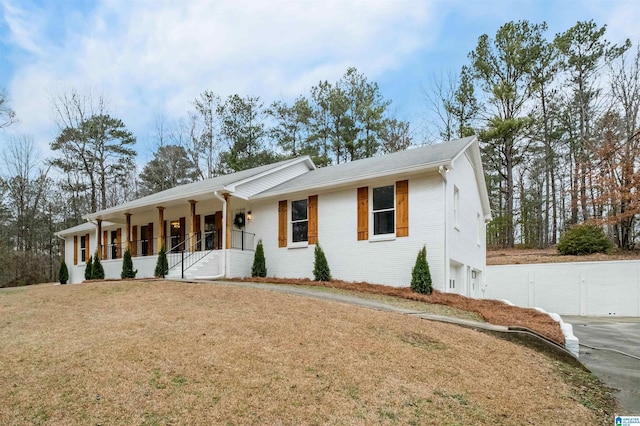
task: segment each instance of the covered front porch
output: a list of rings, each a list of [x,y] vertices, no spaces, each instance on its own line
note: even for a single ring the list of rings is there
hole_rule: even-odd
[[[134,267],[146,276],[153,276],[153,270],[148,273],[146,265],[141,271],[137,264],[144,265],[152,263],[155,270],[155,262],[148,262],[150,258],[156,259],[159,252],[164,248],[168,259],[170,276],[185,278],[199,270],[205,276],[224,275],[226,270],[225,251],[254,252],[256,243],[255,233],[250,231],[252,226],[250,206],[247,201],[227,194],[221,194],[205,194],[187,199],[166,200],[160,205],[148,205],[114,211],[107,210],[97,213],[91,222],[95,224],[96,250],[107,271],[111,269],[111,263],[120,265],[125,251],[129,250],[134,262]]]

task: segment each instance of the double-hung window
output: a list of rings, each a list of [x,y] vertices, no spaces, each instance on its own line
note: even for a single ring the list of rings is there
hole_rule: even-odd
[[[81,259],[82,263],[87,261],[87,257],[88,247],[86,247],[87,240],[85,236],[81,236],[80,239],[80,247]]]
[[[395,233],[395,190],[394,185],[372,188],[372,202],[373,206],[372,210],[373,218],[373,234],[378,235],[391,234]]]
[[[318,195],[312,195],[305,199],[289,201],[287,200],[282,200],[278,202],[278,247],[302,248],[310,245],[317,244],[318,236]]]
[[[408,180],[401,180],[392,185],[371,188],[366,186],[357,188],[357,241],[368,240],[377,241],[394,239],[398,237],[409,237],[409,187]]]
[[[293,243],[306,242],[308,241],[308,199],[304,199],[291,202],[291,229],[292,241]]]

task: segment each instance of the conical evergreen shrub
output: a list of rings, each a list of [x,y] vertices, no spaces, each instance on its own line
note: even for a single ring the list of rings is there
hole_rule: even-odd
[[[69,278],[69,274],[67,266],[64,260],[62,260],[59,271],[59,280],[60,284],[66,284]]]
[[[98,255],[98,252],[96,250],[93,261],[92,279],[104,279],[105,277],[105,272]]]
[[[165,277],[168,273],[168,260],[166,254],[166,250],[163,244],[159,253],[155,270],[154,275],[156,277]]]
[[[313,272],[315,281],[330,281],[331,279],[330,267],[329,266],[324,252],[321,247],[319,243],[317,243],[314,252],[315,259],[314,262],[314,267]]]
[[[266,277],[267,273],[266,264],[266,260],[265,258],[263,245],[261,240],[259,240],[256,249],[254,257],[254,261],[252,267],[252,277]]]
[[[86,264],[85,272],[84,274],[85,280],[91,280],[93,276],[93,266],[92,257],[90,256]]]
[[[423,247],[419,252],[412,273],[411,288],[414,292],[422,294],[432,294],[432,281],[426,256],[426,247]]]
[[[121,279],[130,278],[135,278],[137,271],[133,269],[133,264],[131,254],[129,250],[127,249],[124,254],[123,259],[123,266],[121,274]]]

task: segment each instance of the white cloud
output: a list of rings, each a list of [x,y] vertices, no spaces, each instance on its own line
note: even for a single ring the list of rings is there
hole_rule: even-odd
[[[321,80],[336,81],[349,66],[355,66],[372,81],[393,81],[395,89],[404,84],[408,94],[395,107],[417,109],[421,80],[411,84],[397,79],[418,79],[430,69],[451,67],[451,62],[462,62],[482,32],[492,34],[507,20],[528,19],[533,22],[550,19],[550,34],[568,29],[575,21],[593,18],[598,24],[608,23],[608,39],[618,43],[628,36],[634,43],[640,41],[640,8],[635,7],[635,0],[620,0],[615,2],[585,1],[579,11],[570,3],[557,2],[543,6],[534,0],[520,1],[515,9],[512,2],[426,1],[356,0],[190,1],[108,0],[90,4],[61,2],[62,6],[34,6],[19,0],[0,0],[0,18],[6,23],[5,44],[13,46],[12,59],[19,57],[9,90],[13,106],[21,120],[19,131],[35,134],[38,142],[45,147],[56,133],[49,100],[50,92],[66,87],[92,88],[109,96],[112,113],[122,119],[143,143],[149,136],[154,114],[160,112],[173,120],[185,114],[196,96],[204,90],[211,90],[223,96],[236,93],[261,96],[266,103],[278,98],[287,100],[308,92],[309,88]]]
[[[0,2],[0,9],[2,12],[2,18],[7,25],[10,36],[10,42],[29,52],[40,56],[44,50],[42,45],[43,39],[41,31],[43,27],[42,25],[43,17],[41,11],[36,8],[29,8],[27,9],[18,7],[9,2],[9,0]]]
[[[198,0],[182,2],[130,1],[110,0],[100,4],[81,20],[74,18],[72,27],[65,28],[64,37],[49,43],[43,33],[24,24],[27,11],[10,5],[11,33],[15,44],[32,53],[34,60],[17,71],[11,89],[15,109],[25,125],[41,132],[51,120],[47,90],[65,84],[81,87],[90,86],[104,90],[111,100],[111,110],[131,128],[140,131],[148,126],[155,112],[161,111],[174,118],[185,113],[196,96],[204,90],[211,90],[225,96],[234,93],[257,95],[267,100],[304,94],[321,79],[335,80],[350,66],[355,66],[372,80],[397,66],[433,39],[426,34],[434,14],[429,2],[377,1],[210,1]],[[50,23],[60,17],[49,16]],[[48,49],[37,48],[46,44]]]

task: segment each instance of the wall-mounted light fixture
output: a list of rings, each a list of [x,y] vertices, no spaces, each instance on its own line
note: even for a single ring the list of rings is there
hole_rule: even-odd
[[[252,213],[253,212],[249,211],[247,213],[247,219],[249,222],[252,218]]]

